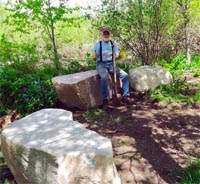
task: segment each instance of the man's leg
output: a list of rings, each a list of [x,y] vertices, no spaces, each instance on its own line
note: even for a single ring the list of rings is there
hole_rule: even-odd
[[[108,79],[108,69],[107,71],[106,67],[104,63],[98,63],[97,66],[97,73],[99,74],[101,82],[101,86],[102,90],[103,99],[108,99],[108,87],[107,83]]]
[[[124,71],[118,68],[116,70],[117,75],[122,81],[123,92],[123,96],[121,101],[124,103],[128,104],[132,104],[132,100],[130,98],[129,85],[128,74]]]
[[[129,85],[128,74],[124,71],[121,69],[117,68],[116,71],[117,76],[122,80],[123,94],[123,96],[130,96],[129,89]]]

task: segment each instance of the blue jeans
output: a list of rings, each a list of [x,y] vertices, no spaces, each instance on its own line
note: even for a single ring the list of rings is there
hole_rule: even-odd
[[[102,90],[103,99],[108,99],[108,83],[107,85],[108,77],[108,73],[114,73],[114,69],[113,64],[112,62],[97,62],[96,68],[98,73],[100,77]],[[129,96],[129,85],[128,74],[124,71],[118,68],[116,68],[116,74],[122,81],[123,92],[123,96]]]

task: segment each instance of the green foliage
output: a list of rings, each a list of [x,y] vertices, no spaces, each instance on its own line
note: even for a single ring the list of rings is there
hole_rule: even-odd
[[[188,167],[183,169],[184,170],[179,171],[178,175],[178,178],[182,179],[181,180],[180,184],[199,184],[200,182],[200,161],[199,157],[196,161],[191,161],[190,160],[189,165]]]
[[[194,75],[194,77],[200,77],[200,69],[196,69],[198,70],[195,70]]]
[[[194,75],[198,77],[199,73],[200,63],[200,56],[195,55],[191,57],[191,64],[187,64],[187,62],[185,56],[182,54],[180,54],[175,57],[169,62],[165,61],[167,60],[162,60],[161,63],[162,66],[166,69],[171,72],[174,77],[181,76],[183,73],[183,71],[187,71],[188,70],[194,73]]]
[[[186,72],[193,73],[193,76],[199,77],[200,60],[200,56],[194,55],[191,59],[191,64],[187,64],[185,56],[183,54],[179,54],[181,55],[178,55],[169,62],[162,60],[162,63],[161,61],[163,67],[171,72],[174,78],[173,84],[169,85],[161,85],[155,89],[153,90],[149,90],[150,97],[154,99],[158,99],[160,101],[165,101],[169,103],[178,102],[188,103],[192,103],[198,101],[200,101],[200,87],[199,85],[191,84],[187,83],[187,82],[184,76],[184,75],[188,73]]]
[[[21,32],[25,32],[29,31],[31,24],[32,28],[33,29],[37,29],[35,28],[41,29],[45,32],[49,39],[49,43],[50,41],[52,46],[51,48],[52,54],[53,55],[52,59],[56,68],[58,72],[58,74],[61,74],[62,69],[61,68],[61,64],[59,60],[58,46],[57,45],[55,31],[55,26],[58,21],[65,21],[69,23],[69,24],[73,23],[74,17],[68,17],[65,15],[73,13],[73,9],[67,7],[64,0],[63,2],[62,0],[58,1],[57,6],[54,5],[52,1],[48,0],[24,0],[22,1],[18,1],[10,6],[10,10],[14,13],[8,18],[8,23],[12,23],[16,28],[16,30]],[[28,25],[28,30],[27,28]]]
[[[5,179],[3,182],[3,184],[10,184],[9,180]]]
[[[50,72],[50,68],[43,67],[45,68],[38,69],[34,72],[29,74],[25,74],[21,71],[12,68],[6,65],[1,72],[0,85],[0,91],[1,111],[1,116],[8,112],[8,110],[17,109],[21,114],[25,115],[33,112],[38,110],[42,108],[53,107],[56,101],[56,94],[53,86],[51,82],[51,78],[55,75],[55,70],[50,73],[46,73],[47,71]]]
[[[35,65],[39,60],[39,53],[36,47],[36,42],[28,40],[31,42],[23,42],[19,43],[15,41],[9,41],[5,35],[3,34],[0,38],[0,63],[3,63],[4,65],[8,63],[14,68],[18,70],[23,70],[23,72],[29,72],[33,69]]]
[[[187,83],[184,79],[177,79],[179,80],[174,80],[172,84],[170,85],[161,85],[155,89],[153,90],[149,90],[150,97],[153,99],[157,99],[160,101],[166,101],[167,103],[171,103],[175,102],[180,103],[180,102],[187,103],[192,103],[199,100],[199,93],[198,93],[194,90],[193,90],[191,85]]]
[[[126,48],[130,49],[133,55],[140,59],[143,65],[151,64],[157,59],[164,55],[166,50],[169,54],[169,50],[171,51],[174,44],[172,36],[176,25],[174,20],[174,16],[173,7],[174,3],[170,0],[161,0],[157,1],[151,0],[141,1],[143,0],[133,1],[122,1],[116,0],[113,4],[113,1],[109,0],[107,1],[103,1],[102,9],[99,11],[98,18],[93,21],[96,27],[108,26],[111,28],[112,32],[117,39],[121,41]]]
[[[186,65],[186,60],[185,56],[181,54],[182,55],[179,55],[174,58],[173,59],[171,62],[167,62],[166,60],[162,60],[162,66],[170,71],[181,69],[184,69]]]
[[[96,62],[94,62],[92,58],[90,53],[87,52],[86,55],[86,63],[85,70],[95,70],[96,68]]]
[[[93,119],[101,117],[104,113],[105,112],[101,109],[91,109],[93,110],[89,110],[83,113],[85,114],[83,115],[85,119],[90,120],[95,120]]]
[[[200,91],[198,91],[195,96],[195,100],[200,102]]]
[[[93,60],[89,58],[89,59],[86,60],[86,70],[95,70],[96,68],[96,64]]]
[[[80,72],[80,68],[81,68],[80,62],[76,60],[71,60],[68,65],[67,70],[68,73],[70,74]]]
[[[87,19],[83,17],[73,21],[73,22],[74,23],[69,26],[67,21],[60,21],[56,23],[57,29],[56,28],[57,41],[60,46],[67,43],[68,45],[72,45],[74,47],[75,45],[80,47],[81,45],[85,44],[89,44],[95,42],[97,37],[97,34],[92,28],[90,20],[87,20]]]
[[[128,73],[131,69],[141,66],[141,65],[138,61],[138,63],[131,64],[133,63],[127,62],[126,63],[123,59],[122,61],[117,61],[116,64],[117,67],[122,69]]]

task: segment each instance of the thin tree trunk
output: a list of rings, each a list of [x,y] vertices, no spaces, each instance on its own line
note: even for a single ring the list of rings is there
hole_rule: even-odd
[[[189,30],[188,23],[186,19],[185,26],[185,44],[186,52],[187,64],[191,64],[191,60],[190,49],[190,43]]]
[[[140,42],[142,45],[141,44],[141,49],[142,53],[141,54],[142,64],[144,65],[148,64],[148,59],[146,55],[147,54],[146,51],[146,44],[144,32],[143,21],[143,4],[142,0],[138,0],[138,16],[139,32],[139,38]]]
[[[184,21],[185,37],[185,47],[187,62],[186,60],[187,64],[191,64],[190,46],[189,29],[189,19],[188,14],[187,14],[189,9],[188,4],[188,0],[185,0],[184,3],[182,1],[178,1],[178,3],[182,10],[183,14]]]
[[[61,66],[59,60],[57,49],[55,39],[54,26],[53,22],[51,22],[51,26],[52,38],[52,43],[54,52],[54,56],[56,67],[57,71],[58,69],[58,74],[61,75]]]
[[[48,0],[48,4],[51,20],[51,25],[50,23],[51,33],[51,40],[53,48],[54,56],[54,62],[59,75],[61,75],[61,64],[60,64],[58,55],[56,43],[55,39],[54,24],[52,17],[51,8],[51,4],[50,0]]]

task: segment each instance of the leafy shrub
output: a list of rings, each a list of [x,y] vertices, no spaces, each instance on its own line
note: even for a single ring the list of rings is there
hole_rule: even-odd
[[[93,60],[90,53],[86,53],[86,65],[85,70],[95,70],[96,68],[96,62],[94,61]]]
[[[198,91],[195,96],[195,100],[200,102],[200,91]]]
[[[194,75],[192,76],[196,77],[200,77],[200,69],[198,68],[194,71]]]
[[[194,73],[195,74],[193,75],[198,77],[200,72],[199,73],[200,63],[200,56],[195,55],[191,57],[191,64],[187,64],[185,56],[182,54],[181,54],[177,56],[169,62],[165,61],[167,60],[163,60],[161,61],[161,65],[166,69],[170,71],[174,77],[178,76],[182,76],[184,70],[188,70]]]
[[[193,55],[191,61],[192,59],[192,62],[193,66],[200,67],[200,56],[198,55]]]
[[[172,61],[173,66],[172,64],[173,67],[171,68],[174,70],[182,69],[186,69],[187,65],[186,64],[186,60],[185,56],[181,54],[181,55],[176,56]]]
[[[140,65],[142,64],[135,62],[137,63],[131,64],[133,63],[126,62],[123,60],[119,60],[121,61],[117,61],[116,64],[117,67],[124,70],[124,71],[128,73],[130,70],[136,67],[142,66]]]
[[[153,90],[149,90],[150,97],[153,99],[157,99],[161,101],[165,101],[169,103],[178,102],[192,103],[193,102],[198,100],[198,93],[194,90],[193,90],[191,85],[187,83],[184,79],[177,79],[179,80],[174,80],[174,82],[170,85],[161,85],[155,89]]]
[[[32,72],[32,71],[35,66],[35,65],[39,60],[39,54],[37,49],[37,45],[34,41],[30,41],[22,43],[20,43],[13,41],[8,41],[5,35],[2,35],[0,38],[0,62],[6,64],[8,64],[9,62],[10,67],[17,69],[15,70],[20,70],[26,73],[28,73]]]
[[[23,115],[27,115],[25,114],[31,113],[40,109],[54,106],[56,101],[56,94],[53,86],[50,79],[54,76],[54,70],[53,73],[45,73],[45,71],[50,71],[46,67],[38,69],[34,72],[30,74],[25,74],[22,72],[7,66],[5,66],[1,74],[0,83],[0,100],[2,104],[0,107],[2,111],[1,110],[1,115],[6,113],[12,109],[16,109]]]
[[[69,64],[68,65],[67,70],[69,74],[74,73],[80,72],[81,66],[80,62],[76,60],[71,60]]]
[[[96,68],[96,63],[91,59],[87,59],[86,62],[87,62],[86,69],[89,70],[95,70]]]

